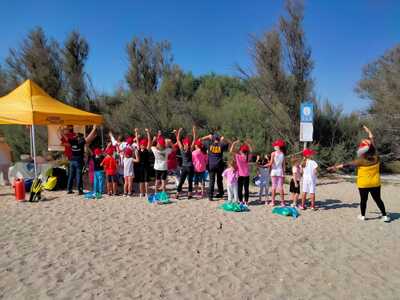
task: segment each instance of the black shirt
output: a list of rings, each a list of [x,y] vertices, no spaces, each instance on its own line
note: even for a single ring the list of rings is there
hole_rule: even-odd
[[[100,171],[104,170],[103,166],[101,166],[102,160],[103,162],[104,157],[105,156],[101,155],[97,157],[95,156],[93,156],[94,167],[94,171]]]
[[[150,165],[150,152],[146,149],[143,150],[143,152],[140,148],[138,151],[139,161],[139,163],[138,163],[140,167],[149,167]]]
[[[68,141],[71,146],[72,153],[71,160],[72,161],[78,161],[83,162],[84,158],[84,151],[86,142],[84,138],[80,138],[76,137],[77,138],[69,139]]]
[[[181,152],[182,162],[182,166],[185,167],[189,167],[193,166],[192,159],[192,153],[191,149],[190,149],[186,151],[185,152],[182,148]]]

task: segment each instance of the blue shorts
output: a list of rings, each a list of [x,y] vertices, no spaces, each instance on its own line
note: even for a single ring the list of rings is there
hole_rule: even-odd
[[[204,184],[206,179],[206,173],[205,171],[203,172],[195,172],[194,177],[194,181],[195,185],[199,185],[197,184],[202,183]]]
[[[107,179],[107,182],[110,183],[118,183],[118,179],[117,175],[106,175]]]

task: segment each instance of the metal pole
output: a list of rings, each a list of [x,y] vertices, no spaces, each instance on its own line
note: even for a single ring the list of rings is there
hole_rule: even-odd
[[[32,142],[32,127],[30,124],[29,128],[30,134],[30,156],[33,157]]]
[[[102,125],[101,127],[101,135],[102,149],[104,149],[104,129]]]
[[[36,126],[32,125],[32,133],[31,131],[32,137],[32,145],[33,153],[34,165],[35,178],[37,178],[37,169],[36,156],[35,133],[35,127]]]
[[[307,142],[304,142],[304,146],[303,149],[306,149],[307,147]]]

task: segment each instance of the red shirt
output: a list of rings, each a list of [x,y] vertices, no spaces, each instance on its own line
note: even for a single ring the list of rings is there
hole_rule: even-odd
[[[117,169],[117,163],[115,159],[112,156],[108,155],[107,155],[102,162],[106,175],[116,175]]]
[[[177,152],[175,149],[168,155],[167,162],[168,170],[174,170],[176,169],[178,165],[177,158]]]
[[[71,160],[72,156],[72,150],[70,145],[65,145],[64,148],[64,155],[68,158],[66,159]],[[69,140],[74,138],[75,137],[75,133],[71,132],[73,133],[68,133],[65,135],[67,138],[66,140],[63,136],[61,139],[61,143],[63,144],[68,143]]]

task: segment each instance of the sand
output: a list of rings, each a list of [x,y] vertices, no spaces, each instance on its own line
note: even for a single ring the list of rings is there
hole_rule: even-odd
[[[115,197],[89,201],[77,196],[67,196],[64,191],[47,193],[48,201],[37,203],[16,203],[8,188],[0,187],[0,299],[400,299],[400,186],[388,185],[383,186],[383,199],[394,220],[387,224],[380,221],[377,207],[371,199],[368,203],[367,222],[357,220],[359,198],[354,184],[335,180],[325,180],[317,188],[318,211],[305,210],[298,219],[273,215],[270,207],[263,205],[250,206],[250,213],[226,213],[217,208],[222,202],[211,203],[206,200],[181,200],[169,205],[150,205],[144,199]]]

